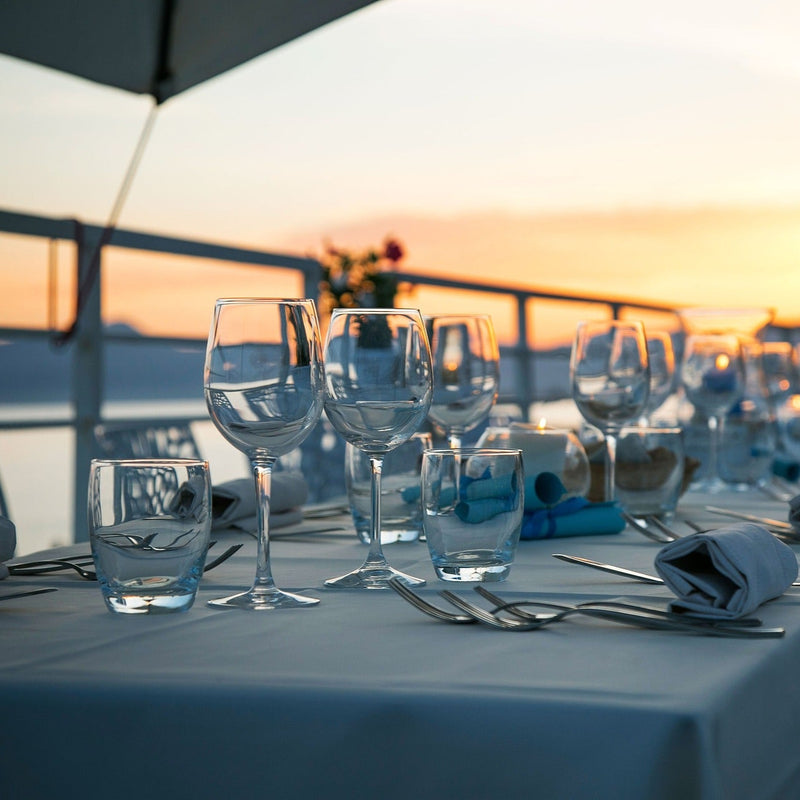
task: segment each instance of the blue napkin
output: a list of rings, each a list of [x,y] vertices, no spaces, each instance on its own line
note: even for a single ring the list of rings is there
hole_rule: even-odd
[[[777,455],[773,460],[771,469],[773,474],[792,483],[797,482],[800,477],[800,462],[785,456]]]
[[[473,478],[468,475],[461,475],[459,485],[459,498],[454,508],[454,512],[461,521],[473,524],[478,524],[493,518],[500,514],[517,510],[521,500],[523,500],[521,489],[518,485],[516,473],[508,473],[498,476],[491,476],[487,470],[480,478]],[[447,490],[440,495],[440,504],[445,497]]]
[[[617,502],[591,502],[583,497],[573,497],[561,500],[566,490],[560,478],[553,473],[543,472],[526,480],[526,501],[520,538],[529,540],[572,536],[616,534],[623,530],[626,525]]]
[[[655,558],[655,569],[678,599],[671,602],[671,608],[676,611],[722,619],[730,619],[748,615],[763,603],[781,595],[798,576],[798,562],[791,548],[773,536],[763,526],[751,523],[742,523],[711,531],[690,535],[664,545]]]
[[[520,539],[538,539],[585,535],[599,535],[619,533],[625,526],[619,505],[614,502],[591,502],[581,496],[561,500],[566,490],[560,478],[550,471],[524,478],[524,511]],[[495,477],[485,473],[477,478],[461,475],[459,487],[459,498],[454,509],[455,514],[464,522],[479,523],[516,508],[517,490],[515,474],[509,473]],[[455,490],[451,488],[440,493],[439,504],[456,502]],[[416,486],[403,491],[404,500],[410,501],[415,494]]]

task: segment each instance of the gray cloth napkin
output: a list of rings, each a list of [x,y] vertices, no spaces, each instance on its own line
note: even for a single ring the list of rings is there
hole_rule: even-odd
[[[6,517],[0,515],[0,580],[8,577],[9,573],[7,567],[2,563],[12,558],[14,554],[16,545],[16,530],[13,522]]]
[[[212,488],[212,530],[217,531],[229,528],[234,528],[252,533],[257,529],[257,511],[255,487],[253,478],[240,478],[217,485]],[[301,507],[308,497],[308,486],[301,473],[288,471],[272,472],[271,483],[271,503],[269,521],[270,528],[274,529],[302,521],[303,516]]]
[[[711,531],[687,536],[667,544],[660,550],[654,562],[658,573],[678,598],[671,603],[672,610],[721,619],[731,619],[749,614],[761,604],[782,594],[798,576],[798,562],[791,548],[771,535],[763,526],[751,523],[743,523]]]

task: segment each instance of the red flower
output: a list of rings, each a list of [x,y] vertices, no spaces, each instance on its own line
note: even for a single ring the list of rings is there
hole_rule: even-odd
[[[386,239],[384,247],[384,257],[392,262],[397,262],[401,260],[405,254],[401,244],[395,239]]]

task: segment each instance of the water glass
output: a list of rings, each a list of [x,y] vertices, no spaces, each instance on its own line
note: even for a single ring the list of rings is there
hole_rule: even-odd
[[[207,462],[195,459],[92,460],[88,497],[89,535],[99,584],[107,607],[110,611],[125,614],[152,614],[187,611],[194,602],[208,547],[211,518],[211,484]]]
[[[407,441],[385,455],[382,470],[380,536],[382,545],[400,542],[412,542],[419,539],[422,529],[422,516],[420,483],[422,454],[432,447],[431,435],[427,433],[416,433]],[[345,480],[351,513],[358,538],[365,544],[370,544],[371,526],[371,467],[369,457],[365,452],[347,443],[345,457]]]
[[[616,488],[617,498],[625,511],[635,516],[653,515],[666,519],[674,515],[682,486],[684,472],[685,458],[682,429],[678,428],[652,427],[637,426],[623,429],[619,439],[617,453]]]
[[[511,569],[519,539],[524,507],[524,475],[522,457],[520,450],[467,449],[435,449],[424,452],[421,478],[424,533],[437,577],[446,581],[504,581]]]

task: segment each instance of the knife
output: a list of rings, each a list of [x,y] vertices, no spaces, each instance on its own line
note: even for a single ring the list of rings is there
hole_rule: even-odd
[[[10,593],[0,594],[0,601],[23,597],[33,595],[57,591],[57,588],[53,587],[42,587],[39,588]]]
[[[741,512],[729,510],[723,508],[712,506],[705,506],[705,510],[713,513],[762,524],[795,534],[796,532],[792,525],[787,522],[753,515]]]
[[[664,584],[663,580],[658,577],[643,573],[577,556],[554,553],[552,557],[571,563],[575,563],[614,574],[620,575],[640,581],[652,584]]]
[[[662,584],[665,582],[661,578],[644,573],[638,572],[625,568],[592,560],[587,558],[572,555],[558,554],[550,554],[555,558],[570,563],[574,563],[618,575],[631,578],[643,582],[653,584]],[[800,586],[800,581],[794,581],[791,586],[796,587]]]

